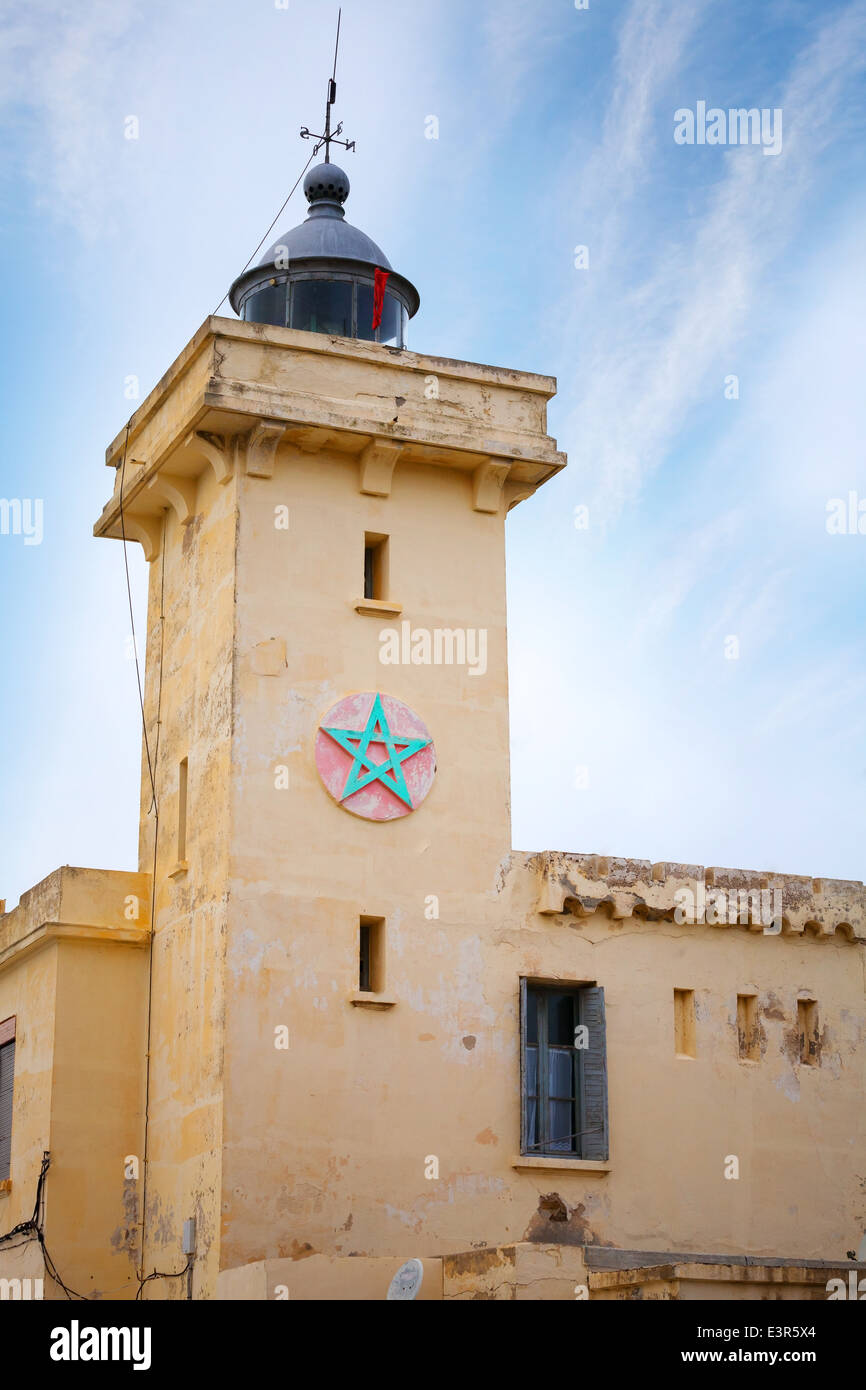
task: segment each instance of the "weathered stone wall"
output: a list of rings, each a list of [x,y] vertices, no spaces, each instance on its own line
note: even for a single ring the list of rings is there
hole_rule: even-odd
[[[147,990],[147,945],[149,922],[149,875],[63,867],[23,896],[17,908],[0,918],[0,1021],[16,1016],[11,1178],[7,1191],[0,1192],[0,1233],[32,1218],[43,1151],[52,1156],[44,1187],[44,1234],[49,1253],[65,1283],[90,1297],[133,1298],[137,1287],[140,1182],[126,1177],[126,1158],[141,1155],[143,1140],[143,1052]],[[43,1269],[39,1244],[31,1234],[25,1244],[0,1245],[0,1278],[43,1277],[44,1298],[66,1297]]]

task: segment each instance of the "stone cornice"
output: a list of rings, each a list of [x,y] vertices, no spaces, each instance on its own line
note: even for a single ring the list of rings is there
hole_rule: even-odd
[[[836,937],[852,942],[866,941],[866,889],[860,881],[820,879],[761,871],[706,867],[687,864],[547,851],[523,857],[526,866],[538,879],[537,912],[548,917],[570,913],[580,920],[601,911],[618,920],[634,917],[648,921],[673,921],[684,901],[706,902],[706,916],[697,919],[713,926],[763,932],[767,926],[755,895],[777,893],[781,909],[781,932],[768,934],[826,939]],[[722,913],[710,910],[727,902],[729,909],[722,920],[713,920]],[[735,903],[746,908],[731,921]],[[688,919],[682,929],[690,929]]]
[[[212,340],[218,337],[240,341],[269,343],[278,348],[300,346],[308,352],[380,364],[388,358],[424,377],[430,375],[487,385],[506,385],[515,389],[532,392],[549,401],[556,393],[556,381],[553,377],[459,360],[424,355],[410,351],[385,348],[378,344],[244,322],[211,315],[204,322],[130,419],[129,442],[131,446],[166,394],[188,371],[193,363],[202,353],[209,354]],[[125,426],[106,449],[106,464],[117,467],[125,446],[126,432]]]
[[[84,925],[59,922],[47,922],[24,938],[15,942],[5,950],[0,952],[0,972],[9,965],[52,944],[63,942],[72,943],[88,941],[109,942],[116,944],[124,944],[139,948],[144,947],[149,941],[149,926],[126,928],[89,927]]]
[[[108,448],[105,461],[116,470],[114,493],[93,529],[96,535],[139,540],[148,559],[158,556],[165,510],[171,509],[185,526],[195,513],[198,477],[209,467],[221,485],[238,475],[272,477],[278,452],[284,445],[308,455],[325,451],[357,459],[360,491],[387,498],[394,469],[412,462],[455,470],[467,476],[467,502],[478,511],[502,515],[566,465],[546,431],[546,401],[556,392],[554,378],[386,348],[375,344],[210,317]]]

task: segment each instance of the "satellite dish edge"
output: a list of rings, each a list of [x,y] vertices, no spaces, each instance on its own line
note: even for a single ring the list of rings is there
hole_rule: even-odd
[[[386,1297],[386,1301],[408,1301],[416,1299],[423,1281],[423,1265],[420,1259],[413,1258],[402,1265],[395,1274],[390,1283]]]

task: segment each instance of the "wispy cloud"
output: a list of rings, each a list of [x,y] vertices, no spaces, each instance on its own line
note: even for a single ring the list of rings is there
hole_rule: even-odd
[[[803,674],[785,689],[781,697],[766,709],[760,728],[764,732],[794,731],[803,728],[814,728],[817,716],[822,727],[834,738],[847,741],[850,751],[859,749],[861,759],[866,763],[866,755],[860,745],[866,720],[866,673],[859,669],[860,651],[853,648],[838,653],[833,660]]]
[[[743,514],[735,508],[712,517],[699,526],[690,528],[682,537],[674,552],[665,558],[664,567],[657,572],[652,588],[653,596],[648,609],[648,625],[655,630],[668,625],[699,583],[715,572],[720,560],[728,554],[741,526]]]
[[[693,0],[650,0],[646,3],[637,2],[628,11],[617,46],[610,97],[604,118],[602,143],[581,178],[587,207],[602,210],[605,247],[609,246],[615,229],[622,224],[627,214],[627,202],[650,176],[645,155],[651,142],[655,113],[662,93],[666,91],[687,52],[687,45],[707,8]]]
[[[45,0],[41,5],[7,11],[0,34],[0,107],[19,116],[26,113],[32,138],[21,150],[24,171],[37,188],[37,203],[50,208],[57,220],[71,224],[87,238],[100,235],[114,195],[105,178],[108,150],[122,135],[122,86],[118,64],[119,52],[142,17],[140,7],[129,0],[92,0],[86,7],[71,7],[62,0]]]
[[[553,15],[551,10],[520,0],[488,0],[483,16],[482,33],[484,52],[479,58],[487,68],[490,88],[496,92],[500,110],[505,111],[521,95],[525,101],[527,78],[547,60],[554,40]]]
[[[751,659],[776,635],[783,630],[790,603],[789,593],[792,569],[787,567],[766,570],[766,566],[746,562],[736,573],[735,582],[714,601],[719,615],[704,624],[701,645],[706,652],[721,651],[724,640],[731,635],[737,638],[740,652]]]
[[[664,458],[694,403],[721,389],[737,343],[761,299],[762,274],[795,237],[798,214],[812,189],[818,160],[844,115],[845,97],[863,69],[866,11],[857,4],[830,19],[799,56],[777,102],[784,110],[784,146],[779,158],[765,159],[757,148],[709,149],[699,152],[717,160],[722,175],[708,193],[704,215],[691,224],[653,225],[652,269],[642,270],[649,178],[659,151],[652,118],[661,101],[669,99],[672,79],[698,11],[693,7],[674,7],[662,18],[660,6],[634,5],[623,28],[617,64],[621,76],[614,89],[601,150],[585,176],[580,219],[585,241],[594,243],[587,295],[580,299],[570,335],[593,341],[592,357],[585,364],[570,424],[579,445],[574,461],[587,467],[597,483],[595,512],[599,522],[614,520]],[[634,74],[636,99],[622,100]]]

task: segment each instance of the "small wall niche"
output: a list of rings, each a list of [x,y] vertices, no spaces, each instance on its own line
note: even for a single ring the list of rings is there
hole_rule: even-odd
[[[742,1060],[756,1062],[760,1060],[760,1041],[758,1021],[758,996],[753,993],[742,993],[737,995],[738,1056]]]
[[[364,598],[380,601],[387,601],[389,594],[389,539],[387,535],[376,533],[365,533],[364,544]]]
[[[385,919],[368,916],[361,916],[359,924],[358,979],[357,989],[365,994],[382,994],[385,990]]]
[[[674,1029],[675,1053],[677,1057],[694,1059],[696,1055],[695,1003],[694,990],[674,988]]]
[[[797,1016],[799,1039],[800,1059],[801,1065],[818,1066],[820,1062],[818,1005],[816,999],[805,997],[797,999]]]
[[[186,861],[187,821],[188,760],[187,756],[179,762],[178,782],[177,837],[177,861],[180,863]]]

